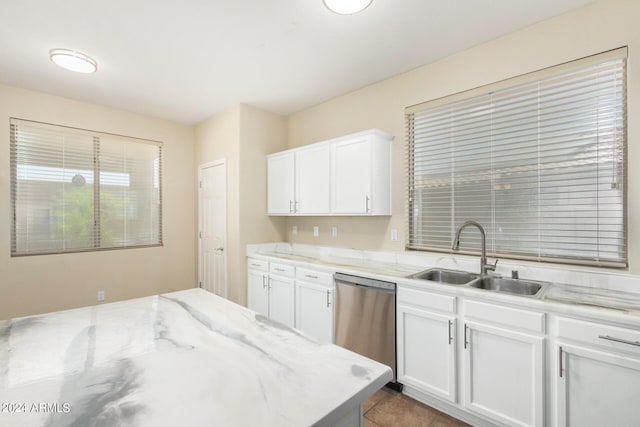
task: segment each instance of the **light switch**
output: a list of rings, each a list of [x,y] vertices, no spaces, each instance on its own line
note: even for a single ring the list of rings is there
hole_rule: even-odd
[[[318,237],[319,235],[319,228],[318,226],[314,226],[313,229],[313,235],[314,237]]]
[[[332,229],[332,237],[334,237],[334,238],[338,236],[338,228],[335,226],[333,226]]]
[[[292,228],[292,233],[293,235],[297,235],[298,231],[298,229],[296,225],[293,225]]]
[[[398,239],[398,230],[396,229],[391,229],[390,237],[391,241],[397,241]]]

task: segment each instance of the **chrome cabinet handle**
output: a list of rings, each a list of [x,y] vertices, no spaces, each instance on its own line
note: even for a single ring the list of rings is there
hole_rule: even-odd
[[[448,322],[448,341],[449,345],[451,345],[453,340],[452,331],[453,322],[450,319]]]
[[[297,200],[294,200],[293,207],[293,212],[296,213],[299,211],[298,207],[298,203],[301,203]]]
[[[259,264],[252,263],[251,266],[256,267],[261,267],[261,265]]]
[[[563,376],[563,350],[561,346],[559,346],[559,377],[562,378]]]
[[[318,279],[318,276],[316,276],[305,274],[305,277],[314,279]]]
[[[327,292],[327,308],[330,307],[330,297],[331,291],[329,290],[325,291]]]
[[[266,287],[266,276],[263,275],[262,277],[263,281],[262,279],[263,283],[263,289],[267,288]]]
[[[464,349],[467,349],[468,345],[469,347],[468,334],[468,327],[466,323],[464,325]]]
[[[279,272],[283,272],[286,270],[279,268],[274,268],[274,270]]]
[[[273,279],[269,277],[267,281],[268,287],[268,289],[271,289],[272,288],[271,284],[272,280]]]
[[[293,200],[290,200],[290,204],[289,211],[291,213],[293,213]]]
[[[366,196],[366,201],[365,210],[366,208],[365,212],[368,213],[370,212],[369,201],[370,203],[370,197],[368,196]]]
[[[618,338],[609,336],[610,335],[598,335],[599,338],[607,340],[626,344],[636,346],[640,346],[640,341],[632,341]]]

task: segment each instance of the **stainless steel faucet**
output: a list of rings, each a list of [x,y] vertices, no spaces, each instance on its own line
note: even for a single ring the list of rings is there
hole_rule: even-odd
[[[457,229],[455,237],[452,246],[452,251],[458,251],[460,242],[460,237],[462,230],[468,226],[475,226],[480,231],[481,237],[481,257],[480,261],[481,267],[481,274],[486,275],[488,271],[495,271],[498,260],[496,260],[494,264],[488,264],[486,254],[486,236],[485,231],[482,225],[475,221],[466,221]]]

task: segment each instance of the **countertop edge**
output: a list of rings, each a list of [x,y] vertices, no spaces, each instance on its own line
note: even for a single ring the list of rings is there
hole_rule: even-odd
[[[571,315],[585,317],[593,317],[609,322],[636,327],[640,326],[640,308],[636,311],[596,306],[588,304],[572,303],[550,300],[542,299],[511,295],[497,292],[486,294],[488,291],[408,278],[411,273],[407,273],[403,276],[399,275],[387,275],[360,269],[355,266],[337,265],[321,261],[288,259],[284,253],[282,257],[272,254],[266,254],[256,253],[247,253],[245,257],[271,261],[284,262],[295,265],[296,267],[311,268],[330,273],[338,271],[349,274],[360,275],[376,279],[395,282],[419,290],[433,291],[440,293],[491,302],[508,304],[522,307],[528,309],[535,309],[552,313],[558,315]],[[416,268],[415,273],[424,270],[430,267]]]

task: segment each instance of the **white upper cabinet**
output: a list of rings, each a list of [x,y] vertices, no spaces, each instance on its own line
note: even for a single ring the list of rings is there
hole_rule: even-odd
[[[296,197],[294,203],[294,210],[296,214],[319,215],[325,215],[330,214],[330,205],[331,201],[330,197],[331,181],[330,169],[331,153],[331,146],[328,144],[315,144],[295,151],[295,191]]]
[[[392,137],[380,131],[373,130],[346,137],[333,143],[332,150],[332,213],[338,215],[391,215],[391,143]]]
[[[391,215],[391,146],[392,136],[376,129],[372,129],[268,156],[268,215],[312,215],[317,216],[344,215]]]
[[[272,155],[268,157],[268,215],[288,215],[294,213],[295,191],[294,180],[295,176],[294,161],[294,153],[289,151]]]

